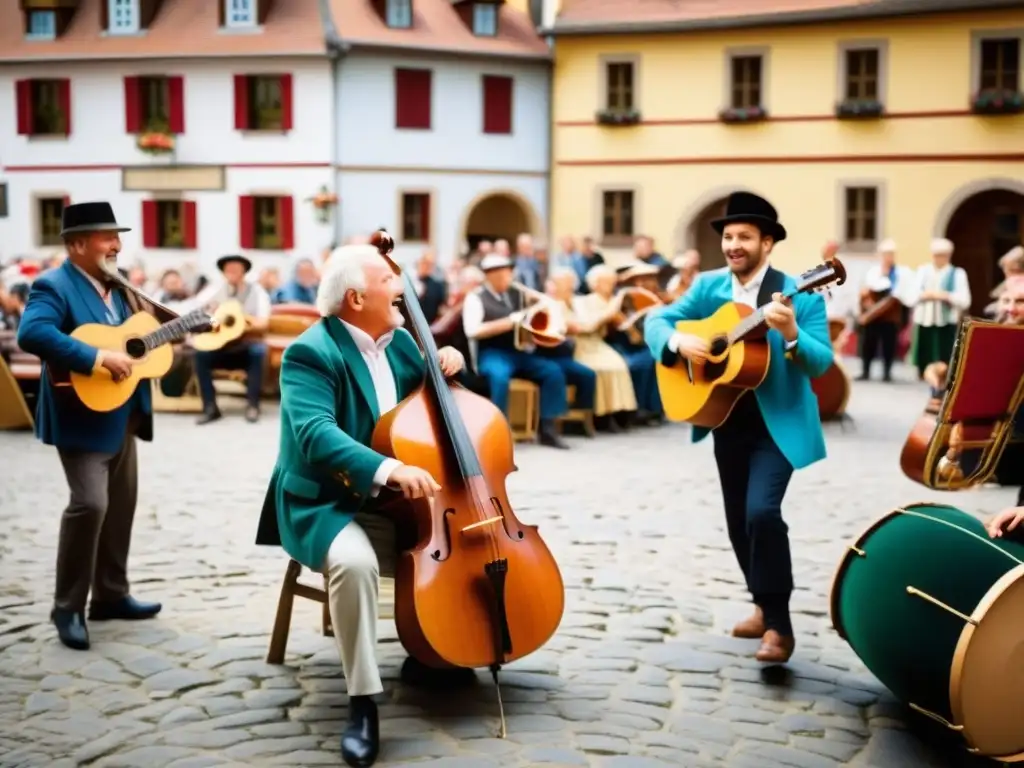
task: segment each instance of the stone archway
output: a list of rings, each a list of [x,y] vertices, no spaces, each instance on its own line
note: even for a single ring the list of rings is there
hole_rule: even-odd
[[[513,245],[518,234],[527,233],[536,238],[542,237],[540,219],[533,207],[523,196],[510,190],[493,190],[480,195],[471,202],[464,213],[462,227],[463,239],[472,251],[480,240],[506,239]]]
[[[998,266],[998,259],[1011,248],[1024,242],[1024,183],[1017,180],[1000,180],[988,180],[969,185],[952,196],[939,212],[936,234],[946,237],[955,244],[954,263],[967,271],[972,296],[971,314],[980,316],[990,300],[989,296],[992,290],[1003,278]]]
[[[701,271],[720,268],[723,264],[721,253],[721,239],[711,227],[711,221],[724,215],[727,202],[731,194],[742,191],[760,194],[754,190],[730,186],[714,188],[701,195],[680,218],[676,232],[676,247],[679,252],[695,248],[701,255],[700,267]]]

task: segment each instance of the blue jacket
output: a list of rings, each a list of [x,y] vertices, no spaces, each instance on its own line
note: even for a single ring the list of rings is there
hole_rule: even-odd
[[[798,327],[797,347],[793,354],[787,355],[783,338],[776,330],[770,330],[767,335],[771,356],[768,373],[764,381],[754,392],[769,433],[783,454],[796,470],[826,457],[817,399],[810,387],[810,379],[822,375],[834,361],[824,301],[820,295],[799,294],[792,300]],[[649,313],[645,323],[645,339],[656,360],[662,360],[678,321],[704,319],[732,300],[732,276],[727,267],[700,274],[688,291],[677,302]],[[692,433],[694,443],[704,439],[709,429],[694,427]],[[783,290],[795,288],[796,281],[786,274]]]
[[[114,454],[122,447],[130,414],[137,408],[143,417],[137,436],[145,440],[152,440],[151,388],[147,380],[141,383],[133,398],[120,408],[108,413],[94,412],[83,406],[69,386],[54,386],[51,371],[60,377],[67,372],[90,374],[95,364],[97,349],[69,336],[80,325],[92,323],[114,325],[107,316],[107,308],[94,287],[68,260],[62,266],[44,273],[35,280],[19,327],[18,344],[21,349],[40,358],[43,362],[36,416],[36,434],[43,443],[65,450]],[[127,319],[132,312],[119,290],[113,294],[121,317]]]

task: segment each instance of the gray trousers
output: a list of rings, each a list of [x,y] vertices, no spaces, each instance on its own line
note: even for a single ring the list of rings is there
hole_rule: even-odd
[[[57,553],[54,605],[59,609],[84,611],[91,587],[93,602],[116,601],[128,595],[127,563],[137,499],[137,461],[135,427],[130,423],[120,450],[116,454],[58,451],[70,491],[70,501],[62,516]]]

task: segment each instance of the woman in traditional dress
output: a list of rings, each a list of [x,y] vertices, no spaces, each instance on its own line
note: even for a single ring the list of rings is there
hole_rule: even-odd
[[[642,361],[638,355],[635,365],[630,363],[630,359],[606,340],[610,333],[614,337],[618,332],[609,327],[610,321],[621,312],[622,296],[614,294],[618,280],[615,269],[605,264],[599,264],[590,268],[585,276],[589,294],[575,297],[573,301],[575,312],[582,329],[578,338],[576,355],[579,360],[598,372],[598,401],[604,409],[608,429],[616,430],[630,422],[633,413],[642,421],[655,417],[661,412],[661,403],[654,374],[653,359],[644,347],[648,359]],[[638,380],[643,388],[643,397],[637,387]]]
[[[938,238],[932,241],[932,263],[921,266],[917,273],[917,300],[913,312],[914,331],[913,348],[913,361],[918,370],[919,377],[923,378],[925,369],[933,362],[948,362],[951,355],[961,315],[970,309],[972,299],[967,274],[963,268],[954,266],[951,262],[954,247],[952,242],[944,238]]]

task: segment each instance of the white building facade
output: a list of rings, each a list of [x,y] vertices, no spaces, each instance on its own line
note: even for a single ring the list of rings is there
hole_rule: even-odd
[[[522,231],[544,239],[548,212],[550,75],[549,62],[481,57],[457,59],[452,55],[390,52],[386,54],[357,49],[337,61],[337,145],[341,238],[383,225],[395,236],[397,260],[407,264],[427,247],[435,249],[440,264],[446,263],[480,238],[513,238]]]
[[[333,240],[333,221],[321,222],[309,199],[333,185],[331,101],[331,66],[327,57],[307,58],[205,60],[81,61],[66,69],[58,87],[57,109],[68,108],[66,134],[28,133],[30,121],[47,107],[29,101],[41,83],[53,82],[53,64],[38,63],[0,67],[0,103],[18,107],[0,110],[0,183],[6,184],[7,218],[0,220],[0,241],[4,256],[50,253],[61,246],[54,220],[63,201],[108,200],[113,206],[119,221],[133,230],[123,236],[124,254],[156,267],[191,261],[205,272],[220,255],[241,251],[260,264],[281,266],[292,252],[314,254]],[[173,136],[173,151],[152,153],[139,148],[140,138],[150,126]],[[274,91],[267,108],[244,103],[260,89]]]

